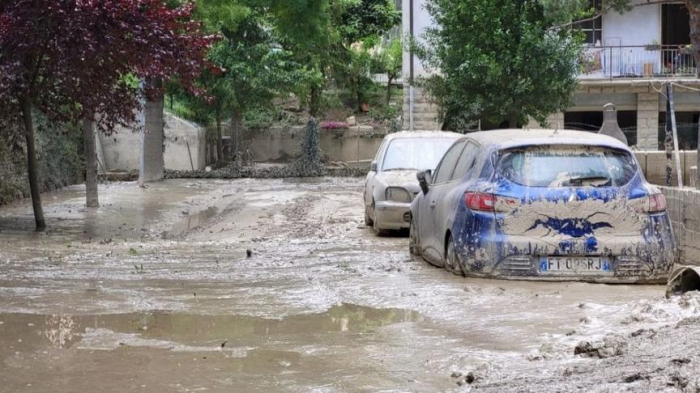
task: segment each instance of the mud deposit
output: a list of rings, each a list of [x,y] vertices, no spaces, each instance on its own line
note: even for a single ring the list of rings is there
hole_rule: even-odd
[[[101,187],[102,209],[85,210],[81,186],[44,197],[50,232],[34,235],[29,204],[0,209],[0,392],[171,392],[292,391],[296,392],[571,391],[697,391],[700,387],[700,296],[693,294],[666,300],[661,286],[613,286],[573,283],[507,282],[459,278],[409,256],[406,237],[376,237],[362,225],[361,180],[328,178],[317,180],[171,180],[143,189],[132,183],[112,183]]]

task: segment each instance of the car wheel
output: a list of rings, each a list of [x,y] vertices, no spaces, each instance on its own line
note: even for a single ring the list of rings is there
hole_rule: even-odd
[[[410,254],[414,255],[419,256],[421,255],[420,248],[420,243],[418,237],[417,227],[416,226],[415,221],[412,217],[410,224],[409,233],[409,250]]]
[[[456,275],[464,275],[462,267],[458,259],[458,255],[451,235],[449,236],[446,252],[445,269],[451,272]]]
[[[365,226],[369,227],[373,226],[373,221],[369,214],[369,212],[367,208],[365,207],[364,221],[365,225]]]
[[[376,216],[376,210],[374,213],[373,225],[373,229],[376,235],[380,236],[384,236],[388,233],[387,230],[383,229],[380,227],[380,223]]]

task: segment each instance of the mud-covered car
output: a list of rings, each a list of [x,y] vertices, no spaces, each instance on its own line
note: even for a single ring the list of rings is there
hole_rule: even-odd
[[[547,280],[574,280],[617,283],[662,283],[666,281],[674,260],[675,243],[663,193],[645,180],[634,155],[626,145],[610,137],[586,132],[542,130],[501,130],[469,134],[455,143],[441,161],[435,172],[427,171],[417,173],[422,191],[411,204],[410,252],[421,255],[430,263],[467,276]]]
[[[388,230],[408,229],[410,204],[414,197],[420,190],[416,176],[417,171],[434,169],[447,150],[462,134],[450,132],[430,131],[400,132],[391,134],[385,137],[371,165],[370,170],[366,178],[364,195],[365,217],[365,224],[374,228],[375,232],[382,233]]]

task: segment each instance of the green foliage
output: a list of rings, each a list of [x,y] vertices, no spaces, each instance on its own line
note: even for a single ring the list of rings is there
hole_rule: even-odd
[[[251,108],[244,113],[243,122],[244,127],[248,130],[261,130],[266,129],[272,126],[276,120],[281,119],[281,114],[273,108],[259,107]]]
[[[613,10],[621,13],[631,10],[632,7],[631,0],[602,0],[601,9],[597,10],[591,7],[591,2],[588,0],[538,0],[542,6],[545,14],[549,22],[555,25],[566,25],[574,21],[594,16],[598,13],[604,13]]]
[[[394,1],[380,0],[357,0],[349,5],[348,9],[341,15],[340,33],[346,44],[352,44],[366,39],[370,37],[379,37],[394,26],[401,22],[401,15],[396,9]]]
[[[544,9],[539,2],[532,0],[513,1],[499,0],[429,0],[427,9],[440,27],[431,29],[427,33],[428,48],[423,53],[428,65],[442,72],[428,80],[428,88],[443,109],[448,124],[467,123],[480,120],[497,124],[505,120],[524,122],[530,116],[542,124],[548,115],[566,109],[577,84],[578,61],[582,48],[569,30],[550,31],[551,21],[544,15]]]
[[[368,115],[373,121],[381,123],[389,121],[393,121],[401,115],[401,109],[395,106],[380,106],[378,107],[372,107],[369,112]]]
[[[397,132],[401,130],[402,123],[400,118],[401,114],[401,109],[396,106],[386,105],[384,106],[372,107],[368,114],[373,121],[376,124],[386,128],[390,132]]]
[[[84,168],[82,148],[83,144],[81,131],[76,128],[50,124],[43,115],[35,113],[36,143],[39,178],[39,186],[42,192],[52,191],[81,181]],[[26,147],[19,128],[13,132],[3,133],[7,137],[0,138],[0,194],[0,205],[8,203],[18,198],[29,196],[29,186],[26,165]]]

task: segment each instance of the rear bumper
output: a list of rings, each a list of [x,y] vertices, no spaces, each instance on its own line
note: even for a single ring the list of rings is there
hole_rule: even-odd
[[[610,265],[610,270],[606,272],[548,272],[542,268],[548,257],[511,256],[495,263],[490,267],[485,265],[482,269],[465,268],[466,276],[519,280],[554,281],[574,281],[600,283],[638,284],[663,284],[667,283],[672,262],[649,264],[636,257],[624,256],[609,256],[603,257]]]
[[[527,280],[558,281],[574,281],[629,284],[636,283],[663,284],[667,282],[673,266],[676,249],[674,239],[667,216],[660,215],[653,218],[654,230],[635,235],[620,236],[610,235],[594,237],[575,238],[559,236],[536,237],[499,234],[492,230],[485,233],[474,234],[464,233],[456,239],[457,252],[464,271],[467,276]],[[549,257],[572,258],[602,258],[609,271],[553,271],[548,269],[547,262]]]
[[[377,222],[378,228],[384,230],[395,230],[408,229],[410,226],[410,203],[402,203],[387,201],[381,201],[376,203],[375,208],[375,219]]]

